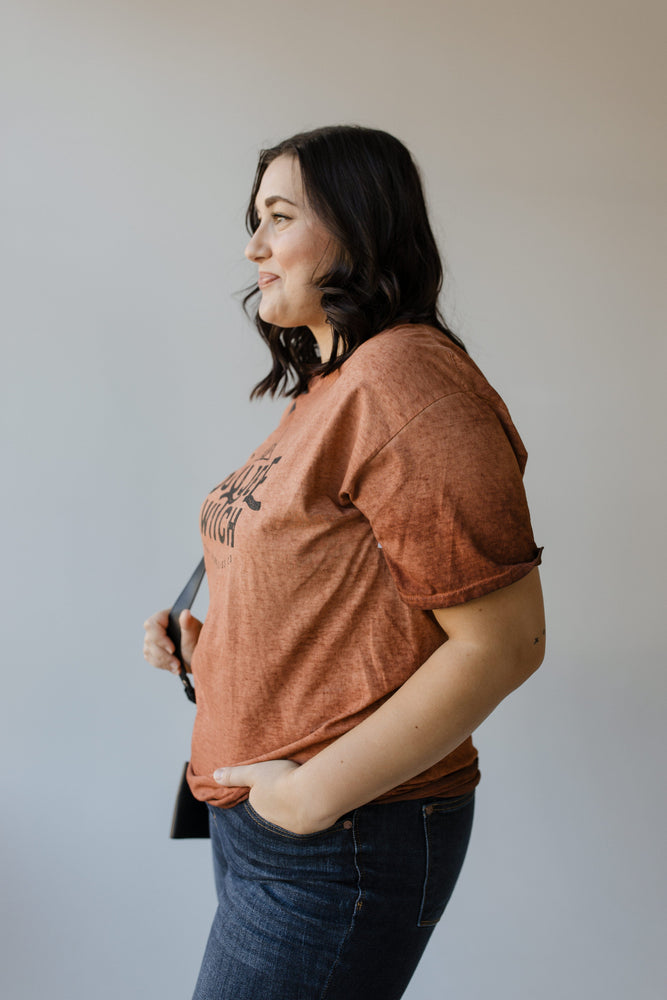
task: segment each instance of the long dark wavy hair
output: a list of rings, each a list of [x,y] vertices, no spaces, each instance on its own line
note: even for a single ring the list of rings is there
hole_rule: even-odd
[[[263,321],[252,301],[259,292],[257,283],[244,291],[243,308],[272,352],[272,370],[252,389],[251,398],[270,395],[295,396],[304,391],[313,374],[327,374],[340,366],[358,346],[382,330],[400,323],[425,323],[437,328],[465,351],[462,341],[449,329],[437,306],[443,280],[443,267],[428,217],[419,171],[406,147],[398,139],[383,131],[355,125],[325,127],[295,135],[270,148],[261,151],[246,216],[246,227],[252,236],[259,223],[255,202],[267,166],[284,153],[298,158],[306,200],[335,241],[335,248],[328,271],[316,282],[322,293],[321,306],[332,328],[333,343],[330,360],[322,363],[314,337],[308,327],[283,328]]]

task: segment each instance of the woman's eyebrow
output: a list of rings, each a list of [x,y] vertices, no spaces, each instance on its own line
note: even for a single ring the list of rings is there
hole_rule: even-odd
[[[282,201],[295,207],[299,207],[296,204],[285,197],[280,195],[274,195],[265,199],[265,207],[268,208],[277,202]],[[257,211],[257,205],[256,208]]]

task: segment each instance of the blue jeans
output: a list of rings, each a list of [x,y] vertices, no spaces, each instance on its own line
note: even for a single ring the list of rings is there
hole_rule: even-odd
[[[332,827],[311,835],[296,835],[264,820],[247,801],[229,809],[209,808],[218,905],[192,1000],[397,1000],[402,996],[452,892],[464,860],[472,826],[474,794],[464,796],[367,805],[340,818]]]

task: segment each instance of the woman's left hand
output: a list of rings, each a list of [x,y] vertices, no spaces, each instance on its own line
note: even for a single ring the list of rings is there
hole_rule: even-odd
[[[275,760],[253,764],[216,769],[213,776],[218,784],[231,787],[250,787],[249,801],[254,810],[267,821],[298,835],[313,833],[332,825],[330,821],[318,823],[308,813],[307,802],[304,802],[298,780],[300,765],[291,760]]]

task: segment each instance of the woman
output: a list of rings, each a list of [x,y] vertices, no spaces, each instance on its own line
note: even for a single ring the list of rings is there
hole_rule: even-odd
[[[278,427],[239,470],[226,477],[205,499],[200,518],[211,600],[204,625],[183,612],[184,655],[195,677],[198,701],[189,778],[194,795],[208,802],[219,903],[194,996],[196,1000],[390,1000],[401,997],[452,891],[466,852],[479,773],[470,734],[506,695],[528,678],[544,657],[544,618],[535,547],[522,482],[526,453],[504,405],[437,312],[443,274],[416,167],[404,145],[385,132],[347,125],[300,134],[261,154],[247,215],[250,238],[245,255],[257,266],[259,305],[256,323],[272,353],[273,368],[253,391],[293,397]],[[163,611],[147,621],[145,656],[155,667],[177,670]]]

